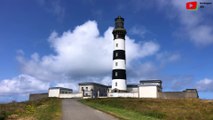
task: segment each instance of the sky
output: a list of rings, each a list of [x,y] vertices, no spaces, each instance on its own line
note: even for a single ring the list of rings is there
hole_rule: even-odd
[[[126,48],[127,80],[128,84],[139,84],[140,80],[160,79],[163,83],[163,91],[182,91],[186,89],[197,89],[201,99],[213,99],[213,58],[212,54],[213,50],[213,4],[204,5],[204,8],[199,8],[195,11],[186,10],[186,3],[188,0],[115,0],[46,0],[1,0],[0,3],[0,96],[0,102],[21,101],[28,100],[29,93],[40,93],[47,92],[49,87],[66,87],[71,88],[77,91],[79,82],[96,82],[111,86],[111,82],[113,42],[112,32],[114,25],[114,18],[121,15],[125,20],[125,27],[127,31],[126,40]],[[198,2],[213,2],[212,0],[199,0]]]

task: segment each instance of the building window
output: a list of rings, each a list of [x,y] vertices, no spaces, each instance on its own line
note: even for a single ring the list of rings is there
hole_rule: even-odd
[[[81,88],[82,92],[84,89],[82,86]]]
[[[118,47],[118,43],[116,43],[116,47]]]
[[[118,62],[115,62],[115,66],[118,66]]]
[[[86,87],[86,90],[88,90],[88,87]]]
[[[115,86],[117,86],[117,82],[116,81]]]
[[[119,73],[115,72],[115,76],[118,76],[118,74]]]

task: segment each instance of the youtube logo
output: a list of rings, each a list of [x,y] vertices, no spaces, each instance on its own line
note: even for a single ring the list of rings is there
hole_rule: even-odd
[[[198,8],[198,3],[195,1],[191,1],[193,2],[187,2],[186,5],[186,9],[189,10],[197,10]]]

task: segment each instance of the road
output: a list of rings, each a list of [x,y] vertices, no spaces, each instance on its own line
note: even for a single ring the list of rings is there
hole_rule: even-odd
[[[81,103],[74,99],[63,99],[62,102],[62,120],[118,120],[118,119],[113,117],[113,116],[107,114],[100,111],[87,106]]]

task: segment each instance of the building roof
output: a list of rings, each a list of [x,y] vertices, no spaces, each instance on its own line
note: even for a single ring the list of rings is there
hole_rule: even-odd
[[[127,88],[132,87],[138,87],[138,84],[127,84]]]
[[[107,87],[106,85],[101,84],[94,82],[82,82],[78,84],[81,85],[95,85]]]
[[[127,84],[127,88],[136,87],[138,87],[138,84]],[[111,86],[106,86],[109,88],[113,87],[110,85]]]
[[[59,87],[50,87],[49,90],[52,89],[58,89],[69,90],[73,90],[69,88]]]
[[[141,80],[140,83],[162,83],[162,81],[160,80]]]
[[[191,91],[196,92],[197,92],[197,89],[186,89],[182,92],[191,92],[189,91],[193,92]]]

